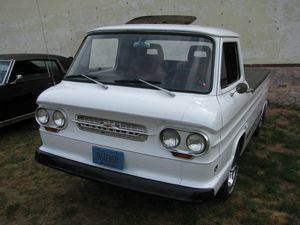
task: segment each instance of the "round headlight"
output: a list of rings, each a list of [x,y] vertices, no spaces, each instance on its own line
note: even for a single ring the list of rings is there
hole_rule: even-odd
[[[194,133],[192,134],[191,134],[187,137],[187,141],[186,143],[189,150],[196,154],[200,154],[204,152],[206,150],[207,146],[207,141],[205,137],[203,135]]]
[[[47,110],[43,108],[39,108],[36,113],[36,118],[37,122],[43,125],[47,124],[49,120],[49,114]]]
[[[160,139],[163,145],[167,148],[173,148],[177,147],[180,143],[180,137],[177,131],[173,129],[166,129],[162,131],[160,135]]]
[[[64,126],[65,124],[65,119],[66,121],[65,117],[63,113],[59,111],[55,111],[53,114],[53,120],[57,127],[61,127],[60,128]]]

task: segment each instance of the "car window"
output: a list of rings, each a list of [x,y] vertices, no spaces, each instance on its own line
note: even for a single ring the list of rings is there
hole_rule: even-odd
[[[54,75],[55,76],[56,76],[62,73],[61,72],[58,66],[56,61],[52,60],[22,60],[24,61],[19,61],[15,62],[9,82],[11,82],[15,80],[17,75],[19,75],[19,74],[23,76],[23,81],[34,80],[49,78],[51,77],[49,73]]]
[[[32,60],[31,62],[36,66],[37,66],[42,70],[44,70],[44,72],[48,72],[47,70],[47,66],[49,71],[49,72],[54,75],[57,76],[55,75],[60,75],[62,73],[56,61],[52,60]]]
[[[92,70],[99,70],[114,68],[117,54],[118,44],[118,40],[115,38],[111,39],[104,39],[100,40],[95,38],[92,42],[91,49],[91,54],[90,58],[89,67]]]
[[[194,42],[181,40],[176,41],[168,40],[159,40],[151,41],[150,39],[149,43],[158,44],[161,46],[164,53],[164,59],[166,60],[177,61],[181,61],[188,62],[189,60],[189,54],[191,49],[195,44]],[[193,52],[193,57],[209,58],[207,57],[209,57],[206,51],[204,49],[206,45],[208,47],[211,52],[212,50],[212,43],[204,42],[200,42],[197,44],[203,46],[203,49],[199,48]]]
[[[238,56],[237,43],[233,42],[229,42],[227,43],[223,43],[222,63],[221,68],[221,88],[225,88],[236,81],[240,78],[240,73]]]
[[[2,83],[8,70],[10,63],[10,61],[0,61],[0,84]]]
[[[168,90],[182,92],[193,92],[206,94],[210,92],[212,85],[212,64],[214,47],[214,43],[209,37],[201,36],[193,36],[177,34],[162,34],[134,33],[122,34],[117,33],[115,34],[97,34],[88,36],[81,47],[65,79],[81,82],[83,77],[74,77],[74,75],[83,74],[91,75],[97,80],[104,83],[113,85],[145,88],[145,86],[131,81],[140,79],[153,82]]]

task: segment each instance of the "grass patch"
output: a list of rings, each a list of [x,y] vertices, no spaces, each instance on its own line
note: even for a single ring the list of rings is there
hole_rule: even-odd
[[[299,212],[300,208],[300,146],[300,109],[272,106],[267,110],[267,118],[261,130],[260,136],[251,140],[240,162],[240,172],[236,189],[232,197],[224,202],[215,201],[197,204],[182,202],[128,190],[106,184],[98,183],[76,177],[37,164],[34,160],[34,151],[41,144],[38,132],[38,128],[34,121],[30,120],[0,129],[0,224],[95,224],[115,225],[116,224],[133,225],[146,224],[167,225],[182,224],[186,225],[215,224],[300,224]]]
[[[8,205],[5,209],[5,214],[8,220],[9,219],[10,219],[15,216],[17,211],[20,207],[20,204],[18,203],[13,203],[15,204]]]

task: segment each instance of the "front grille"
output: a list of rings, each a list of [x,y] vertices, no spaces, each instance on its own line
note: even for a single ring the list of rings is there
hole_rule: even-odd
[[[111,136],[119,138],[127,139],[137,141],[142,141],[140,142],[146,141],[148,136],[146,127],[140,125],[124,122],[92,117],[80,115],[77,115],[75,121],[78,128],[84,131],[102,134],[103,135]]]

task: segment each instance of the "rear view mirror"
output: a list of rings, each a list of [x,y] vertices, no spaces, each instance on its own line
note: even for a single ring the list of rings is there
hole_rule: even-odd
[[[150,43],[141,41],[139,40],[138,42],[134,42],[133,45],[134,48],[150,48]]]

